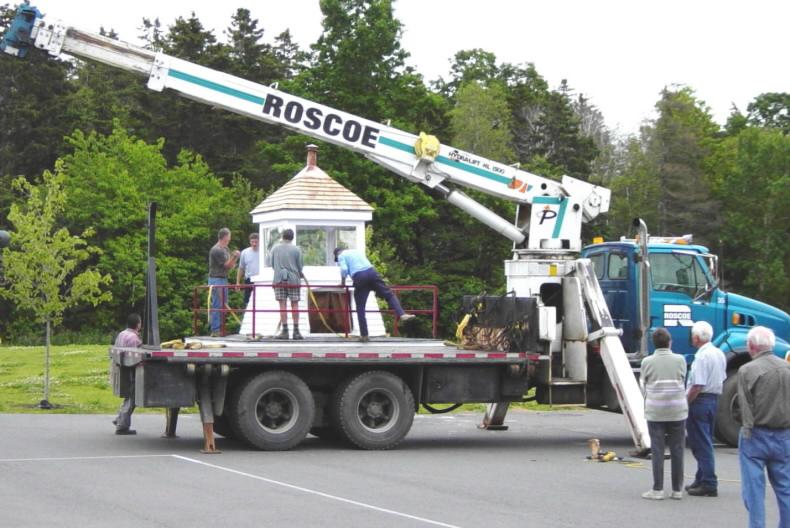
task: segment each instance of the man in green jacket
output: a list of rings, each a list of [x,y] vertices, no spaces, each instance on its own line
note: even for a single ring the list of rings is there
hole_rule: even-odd
[[[665,446],[669,447],[671,458],[671,474],[672,486],[671,499],[682,499],[683,469],[683,462],[685,443],[685,423],[688,413],[688,405],[685,391],[686,363],[684,357],[671,351],[671,336],[665,328],[657,328],[652,335],[655,352],[642,360],[640,380],[645,397],[645,411],[651,443],[651,451],[653,478],[653,488],[641,495],[644,499],[660,500],[664,498],[664,454]]]

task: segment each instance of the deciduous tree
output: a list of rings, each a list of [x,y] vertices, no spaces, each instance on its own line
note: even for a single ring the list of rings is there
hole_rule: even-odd
[[[3,250],[4,278],[8,287],[0,290],[0,295],[12,301],[18,310],[32,315],[37,322],[45,327],[45,357],[42,408],[49,408],[49,380],[51,328],[61,324],[64,312],[73,306],[89,304],[93,307],[112,298],[106,289],[111,282],[110,275],[84,265],[95,255],[102,254],[99,249],[88,244],[87,240],[93,233],[89,227],[78,236],[72,235],[62,223],[62,215],[66,206],[66,196],[63,188],[64,178],[60,171],[62,164],[57,164],[55,174],[45,171],[40,185],[34,185],[20,177],[14,181],[14,188],[25,196],[25,201],[12,204],[9,219],[13,224],[12,246]]]

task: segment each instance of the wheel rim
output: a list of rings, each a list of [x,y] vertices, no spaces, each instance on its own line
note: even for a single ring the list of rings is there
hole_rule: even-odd
[[[376,433],[382,433],[387,431],[394,427],[398,420],[400,412],[400,406],[398,400],[392,392],[382,389],[373,389],[365,393],[360,399],[357,408],[357,416],[362,427],[371,432]]]
[[[285,433],[291,429],[297,421],[299,416],[299,406],[295,395],[290,391],[280,388],[274,388],[266,391],[259,397],[256,403],[256,419],[259,426],[268,433],[279,434]]]

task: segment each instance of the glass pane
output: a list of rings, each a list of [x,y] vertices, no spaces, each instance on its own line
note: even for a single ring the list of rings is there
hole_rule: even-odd
[[[327,243],[328,239],[327,234],[327,228],[317,227],[303,227],[299,226],[297,229],[297,245],[302,249],[303,262],[305,266],[323,266],[328,265],[327,257],[328,249]]]
[[[267,267],[271,267],[271,249],[281,240],[283,228],[275,227],[273,228],[265,228],[264,233],[263,249],[264,251],[264,265]]]
[[[704,291],[706,283],[704,275],[692,255],[669,253],[671,254],[654,254],[650,256],[653,288],[660,291],[672,291],[686,294],[692,296],[699,291]]]
[[[350,227],[343,228],[337,228],[337,246],[341,246],[347,249],[356,249],[356,228]]]
[[[625,255],[616,253],[612,253],[609,257],[608,274],[608,279],[627,279],[627,259]]]
[[[599,254],[590,255],[589,257],[591,261],[593,269],[597,278],[602,279],[604,275],[604,265],[605,253],[597,253]]]

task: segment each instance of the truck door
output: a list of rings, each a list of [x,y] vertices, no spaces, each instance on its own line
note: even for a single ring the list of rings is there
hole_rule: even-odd
[[[695,350],[691,344],[690,331],[694,322],[701,320],[709,321],[714,328],[719,327],[722,308],[710,300],[717,298],[712,296],[713,284],[711,280],[706,274],[699,260],[699,255],[693,252],[671,251],[673,252],[650,253],[652,291],[651,296],[651,331],[658,327],[664,326],[671,334],[673,351],[686,355],[688,360],[692,361]]]
[[[618,249],[610,249],[612,250],[586,255],[590,258],[615,326],[623,331],[621,339],[625,351],[629,353],[637,350],[639,345],[639,337],[635,333],[638,328],[637,306],[638,302],[634,280],[635,269],[631,264],[627,251]]]

